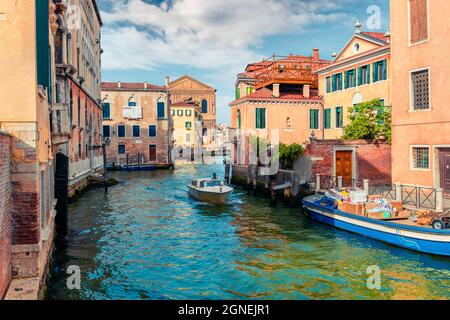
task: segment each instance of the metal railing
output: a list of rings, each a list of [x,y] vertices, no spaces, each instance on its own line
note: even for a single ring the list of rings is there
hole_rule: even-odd
[[[403,205],[417,209],[432,209],[438,211],[442,211],[443,203],[443,193],[442,189],[437,189],[426,187],[398,184],[391,184],[372,182],[368,179],[362,180],[354,179],[347,181],[341,177],[322,175],[316,175],[315,181],[311,181],[316,185],[316,191],[332,189],[337,189],[349,187],[356,187],[365,190],[368,195],[380,196],[387,199],[395,201],[401,201]]]

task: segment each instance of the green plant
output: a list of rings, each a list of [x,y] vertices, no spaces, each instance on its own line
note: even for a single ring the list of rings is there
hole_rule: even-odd
[[[296,143],[288,145],[284,144],[280,144],[279,147],[279,159],[285,162],[286,167],[292,168],[294,163],[298,158],[304,154],[305,150],[302,146]]]
[[[383,104],[378,98],[373,100],[359,104],[353,108],[349,108],[350,116],[350,124],[345,128],[344,139],[352,140],[365,139],[376,139],[384,137],[390,144],[391,138],[391,107],[385,106]]]

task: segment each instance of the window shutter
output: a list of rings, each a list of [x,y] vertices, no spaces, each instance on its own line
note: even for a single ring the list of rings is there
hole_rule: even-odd
[[[370,78],[370,68],[371,68],[370,64],[368,65],[367,66],[366,80],[366,84],[370,84],[371,83]]]
[[[358,70],[358,85],[362,85],[362,67],[359,67]]]
[[[158,102],[157,105],[157,117],[160,118],[165,118],[165,103],[163,102]]]
[[[382,64],[382,68],[383,80],[387,80],[387,60],[384,60]]]
[[[310,117],[309,115],[310,123],[310,129],[311,129],[315,128],[313,126],[313,111],[311,108],[310,113]]]
[[[332,90],[333,92],[336,91],[336,75],[333,75],[332,78]]]
[[[378,81],[378,63],[374,63],[373,66],[373,71],[372,69],[373,75],[373,81],[376,82]]]
[[[260,118],[260,110],[258,107],[256,110],[256,128],[259,129],[261,125]]]
[[[236,95],[236,100],[239,99],[240,99],[240,88],[236,88],[236,92],[235,97]]]
[[[265,129],[266,127],[266,109],[261,109],[261,118],[262,116],[261,121],[262,129]]]

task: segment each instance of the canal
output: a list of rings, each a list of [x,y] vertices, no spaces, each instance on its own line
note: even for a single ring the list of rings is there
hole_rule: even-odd
[[[183,166],[174,171],[110,173],[120,184],[110,189],[107,195],[100,189],[89,190],[69,207],[70,227],[67,246],[59,245],[54,254],[47,295],[48,299],[441,299],[450,299],[450,260],[416,253],[393,247],[311,221],[301,213],[300,209],[269,206],[267,200],[250,196],[243,190],[236,190],[227,206],[217,206],[195,202],[187,196],[186,187],[192,178],[210,176],[215,172],[223,176],[223,166]],[[69,290],[66,283],[68,275],[66,271],[69,266],[78,266],[81,271],[81,290]],[[370,290],[367,285],[367,269],[371,266],[378,266],[381,271],[381,290]]]

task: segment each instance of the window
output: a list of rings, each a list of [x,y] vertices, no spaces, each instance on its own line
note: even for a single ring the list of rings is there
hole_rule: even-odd
[[[319,129],[319,110],[317,109],[311,109],[310,112],[310,129]]]
[[[377,116],[379,120],[378,121],[379,124],[383,124],[384,122],[384,116],[385,110],[384,105],[385,107],[385,101],[384,99],[380,99],[379,102],[380,103],[379,107],[377,111]]]
[[[364,65],[366,66],[359,67],[358,70],[358,85],[362,85],[369,84],[370,82],[370,65]]]
[[[417,71],[411,73],[412,98],[413,102],[413,110],[426,110],[430,108],[429,95],[429,69],[425,70]]]
[[[411,153],[412,167],[414,169],[429,169],[430,167],[430,151],[429,147],[412,147],[412,155]]]
[[[241,129],[241,114],[240,110],[238,110],[237,115],[237,123],[238,129]]]
[[[332,90],[331,81],[331,77],[326,77],[326,93],[330,93]]]
[[[80,144],[78,144],[78,155],[80,159],[82,156],[82,145]]]
[[[375,62],[373,65],[373,82],[382,81],[387,79],[387,60],[381,60],[383,61]]]
[[[149,128],[149,137],[156,137],[157,135],[157,130],[156,125],[150,125]]]
[[[189,143],[190,143],[191,137],[191,136],[188,132],[186,135],[186,142]]]
[[[138,125],[133,125],[133,137],[137,138],[140,137],[140,126]]]
[[[171,112],[172,116],[175,116],[176,114],[176,110],[172,109]]]
[[[202,113],[208,113],[208,101],[205,99],[203,99],[201,103],[202,109]]]
[[[186,130],[187,129],[191,129],[192,127],[192,123],[190,122],[186,122],[185,125]]]
[[[125,154],[126,152],[126,146],[124,145],[118,145],[118,154],[121,155]]]
[[[190,117],[191,115],[192,117],[192,110],[186,110],[185,112],[186,116]]]
[[[254,91],[255,90],[251,87],[246,87],[246,94],[249,95],[253,93]]]
[[[345,72],[345,89],[356,87],[356,71],[357,70],[353,69]]]
[[[325,109],[324,126],[325,129],[331,129],[331,109]]]
[[[111,118],[110,109],[110,103],[103,103],[103,119],[109,119]]]
[[[125,137],[126,135],[125,125],[118,125],[118,137],[121,138]]]
[[[359,43],[355,43],[354,47],[353,48],[353,49],[355,53],[359,52],[360,48],[360,44]]]
[[[239,99],[240,99],[240,88],[238,87],[237,86],[235,94],[236,100]]]
[[[108,125],[104,125],[103,128],[103,135],[105,138],[109,138],[110,136],[110,126]]]
[[[184,113],[182,109],[178,109],[177,111],[177,115],[179,116],[183,116]]]
[[[157,117],[161,119],[161,118],[165,118],[165,103],[163,102],[158,102],[157,105]]]
[[[136,107],[137,105],[138,104],[134,101],[129,100],[131,101],[128,102],[128,106],[131,107]]]
[[[342,90],[342,73],[340,73],[332,76],[332,90],[333,92]]]
[[[428,40],[428,0],[409,0],[409,13],[410,43],[413,44],[419,43]]]
[[[336,114],[336,128],[343,128],[343,116],[342,107],[337,107],[335,108]]]
[[[256,129],[265,129],[266,127],[266,109],[264,108],[256,108]]]

